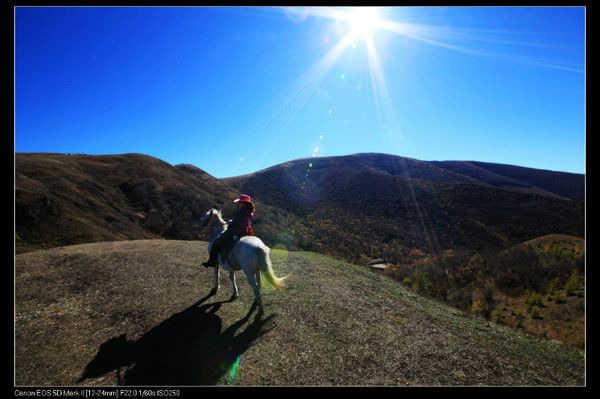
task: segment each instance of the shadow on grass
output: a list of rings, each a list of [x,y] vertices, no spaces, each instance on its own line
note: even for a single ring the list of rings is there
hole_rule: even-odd
[[[111,371],[115,372],[115,385],[212,385],[231,377],[239,363],[238,358],[261,336],[271,329],[265,326],[275,315],[262,318],[258,313],[253,322],[235,336],[237,330],[249,320],[256,307],[255,302],[246,315],[222,332],[222,321],[216,313],[222,304],[233,301],[231,300],[201,305],[212,295],[209,294],[185,310],[172,316],[150,330],[136,341],[128,341],[125,334],[115,337],[101,344],[94,359],[88,364],[77,382],[80,383],[89,378],[99,377]]]

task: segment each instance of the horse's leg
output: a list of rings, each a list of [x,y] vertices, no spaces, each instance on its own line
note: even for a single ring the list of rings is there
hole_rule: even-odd
[[[213,295],[217,293],[220,287],[220,277],[219,264],[217,264],[214,269],[214,283],[213,287],[210,292]]]
[[[239,297],[239,292],[238,290],[236,277],[234,271],[230,271],[229,273],[229,277],[233,287],[232,299],[233,297],[234,299]]]
[[[263,312],[262,300],[261,297],[260,288],[256,279],[256,274],[252,271],[248,271],[244,269],[244,271],[247,277],[248,281],[248,282],[254,293],[255,297],[255,301],[258,305],[258,313],[262,314]]]
[[[258,288],[260,290],[262,286],[261,281],[261,272],[258,268],[255,274]]]
[[[261,271],[258,267],[255,276],[256,274],[256,287],[258,294],[259,301],[259,305],[258,314],[261,315],[263,314],[262,300],[261,293],[261,286],[262,288],[261,281]]]

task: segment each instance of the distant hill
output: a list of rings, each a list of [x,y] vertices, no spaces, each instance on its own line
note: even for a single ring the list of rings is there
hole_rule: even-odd
[[[543,253],[552,253],[568,255],[575,257],[583,256],[585,247],[585,242],[582,238],[564,235],[553,234],[529,240],[520,245],[525,246],[529,246]]]
[[[433,161],[431,163],[444,169],[470,177],[487,184],[527,192],[558,196],[576,201],[585,201],[585,175],[536,169],[508,165],[478,162],[450,161],[437,162]]]
[[[358,266],[314,253],[272,250],[273,266],[277,275],[289,275],[287,290],[264,292],[265,315],[259,319],[251,306],[254,297],[242,273],[238,276],[241,298],[230,302],[231,287],[225,276],[218,296],[206,297],[212,286],[212,272],[197,265],[207,258],[206,243],[170,240],[143,240],[83,244],[17,254],[15,268],[15,382],[17,386],[214,385],[379,385],[402,386],[425,385],[585,385],[585,360],[583,352],[561,343],[545,340],[475,317],[414,294],[389,279]]]
[[[495,249],[506,248],[529,239],[549,234],[565,234],[582,237],[584,228],[583,175],[473,162],[427,162],[391,155],[370,153],[335,157],[308,158],[287,162],[252,174],[224,179],[230,186],[247,193],[266,203],[299,216],[314,235],[313,251],[325,248],[338,255],[351,254],[357,257],[382,257],[397,262],[404,262],[421,253],[437,253],[445,249]]]
[[[80,243],[129,239],[154,238],[195,239],[199,233],[205,234],[199,223],[201,216],[215,204],[222,206],[226,217],[231,214],[235,206],[231,201],[239,195],[234,189],[193,165],[171,165],[158,159],[141,154],[106,155],[102,156],[51,154],[20,154],[16,155],[16,252]],[[285,219],[282,213],[265,206],[264,211],[270,215],[281,215],[264,221],[259,218],[258,224],[266,227],[262,229],[268,238],[275,225]]]
[[[16,244],[18,252],[69,244],[111,240],[147,238],[195,239],[205,234],[198,222],[202,214],[214,204],[219,204],[228,218],[234,211],[231,200],[243,192],[253,195],[257,204],[256,232],[271,246],[318,251],[366,264],[371,258],[383,258],[392,262],[407,262],[448,249],[501,249],[548,233],[583,237],[584,216],[581,187],[583,176],[500,165],[466,162],[427,162],[385,154],[358,154],[347,156],[314,158],[291,161],[248,175],[219,180],[193,165],[173,165],[142,154],[107,155],[103,156],[18,153],[16,157]]]

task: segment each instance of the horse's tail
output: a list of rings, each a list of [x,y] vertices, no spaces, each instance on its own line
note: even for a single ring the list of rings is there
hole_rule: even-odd
[[[277,288],[285,288],[284,280],[289,276],[286,276],[279,278],[275,275],[272,267],[272,263],[270,257],[270,249],[264,245],[263,247],[259,249],[259,265],[261,272],[263,272],[265,276],[267,281],[272,285]]]

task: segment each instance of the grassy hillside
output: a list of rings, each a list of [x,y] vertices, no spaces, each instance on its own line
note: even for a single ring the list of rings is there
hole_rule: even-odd
[[[536,253],[537,263],[528,274],[532,276],[539,275],[543,284],[533,287],[520,296],[511,295],[499,296],[498,305],[493,317],[498,322],[513,327],[522,328],[531,333],[544,337],[559,340],[581,348],[585,345],[585,258],[585,241],[581,238],[564,235],[547,235],[526,242],[505,252],[520,250]]]
[[[585,242],[582,238],[565,235],[554,234],[540,237],[525,242],[521,245],[531,247],[542,253],[553,253],[567,256],[578,257],[583,257],[585,252]]]
[[[236,301],[228,301],[231,288],[223,275],[222,291],[214,297],[206,297],[210,289],[212,272],[198,265],[207,258],[205,242],[159,240],[141,240],[76,245],[16,255],[16,384],[44,385],[186,384],[281,385],[582,385],[584,381],[584,358],[582,352],[562,344],[541,339],[497,325],[418,296],[385,277],[348,263],[312,253],[273,250],[274,269],[278,275],[291,274],[288,289],[281,291],[268,290],[264,296],[265,313],[260,319],[252,312],[252,294],[243,276],[239,276],[241,297]]]
[[[584,290],[585,276],[585,242],[581,238],[564,235],[548,235],[530,240],[499,252],[447,251],[439,256],[430,256],[406,265],[391,265],[383,272],[421,295],[435,299],[466,311],[481,315],[491,320],[547,338],[556,339],[579,348],[585,348],[585,294]]]
[[[232,216],[235,205],[231,201],[240,194],[224,183],[198,168],[191,165],[171,165],[158,159],[141,154],[106,155],[100,156],[55,154],[16,154],[16,248],[18,253],[64,245],[91,242],[150,238],[195,239],[202,231],[199,221],[202,215],[216,203],[223,208],[225,217]],[[292,247],[290,238],[280,232],[279,225],[291,226],[298,221],[282,210],[274,209],[258,201],[256,228],[264,239],[273,245],[278,241]]]

